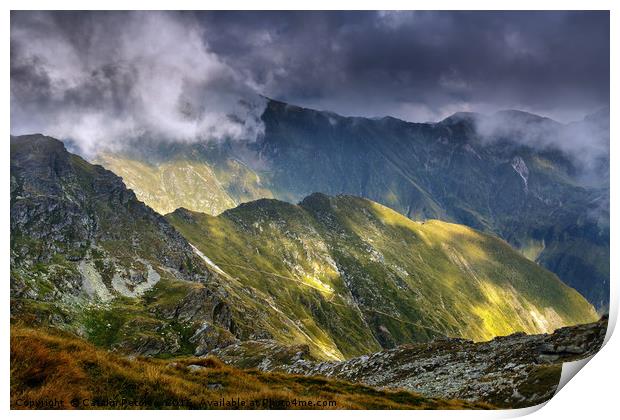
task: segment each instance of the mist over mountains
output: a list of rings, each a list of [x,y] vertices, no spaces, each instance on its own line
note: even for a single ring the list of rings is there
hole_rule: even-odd
[[[235,12],[15,11],[11,13],[10,261],[11,399],[38,401],[52,389],[59,400],[134,398],[160,408],[163,398],[183,399],[186,408],[204,408],[204,398],[335,398],[339,408],[394,408],[525,407],[544,402],[554,394],[565,362],[590,357],[602,344],[607,326],[610,284],[609,12],[381,12]]]
[[[310,110],[270,100],[262,118],[266,133],[253,143],[227,142],[198,143],[187,145],[153,142],[135,144],[122,152],[100,154],[96,161],[119,174],[140,199],[163,214],[181,207],[214,215],[245,201],[271,197],[295,203],[314,192],[357,195],[379,202],[414,220],[438,219],[460,223],[500,236],[529,257],[558,274],[565,282],[576,288],[601,310],[605,310],[608,298],[609,242],[609,162],[606,153],[578,157],[568,149],[556,148],[564,142],[569,146],[576,131],[573,127],[530,114],[513,111],[486,117],[478,114],[457,114],[438,123],[429,124],[411,123],[392,118],[372,119],[339,116],[333,113]],[[597,127],[592,133],[607,133],[608,119],[604,114],[575,125],[579,127]],[[603,137],[592,141],[603,146],[610,140]],[[508,119],[507,130],[497,128]]]

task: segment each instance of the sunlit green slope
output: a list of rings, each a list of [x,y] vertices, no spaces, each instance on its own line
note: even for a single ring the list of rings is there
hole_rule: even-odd
[[[159,162],[153,162],[119,154],[104,153],[95,158],[95,163],[101,164],[122,178],[126,185],[136,193],[137,198],[162,215],[168,213],[180,207],[215,215],[242,202],[272,196],[271,192],[260,185],[260,177],[240,161],[228,157],[217,162],[210,162],[203,158],[199,159],[179,153],[172,159]]]
[[[297,205],[265,199],[243,204],[216,217],[180,209],[168,215],[168,219],[223,275],[224,283],[235,296],[236,311],[242,313],[244,305],[251,309],[259,301],[269,303],[265,319],[255,321],[281,342],[308,343],[312,353],[321,358],[345,358],[401,343],[427,340],[439,334],[481,340],[520,331],[531,333],[550,332],[560,326],[594,321],[597,317],[593,308],[581,295],[564,284],[553,274],[525,258],[501,240],[464,226],[437,221],[416,222],[370,200],[349,196],[331,197],[314,193]],[[251,290],[256,299],[239,295],[239,286]]]
[[[167,141],[146,140],[127,145],[113,154],[101,152],[96,161],[119,175],[140,200],[164,215],[180,207],[215,215],[240,203],[263,198],[274,198],[294,203],[315,192],[360,196],[381,203],[414,220],[438,219],[466,225],[502,238],[529,258],[558,275],[564,282],[577,290],[602,313],[607,311],[609,290],[609,160],[603,156],[591,166],[593,173],[585,174],[579,159],[557,148],[532,146],[549,144],[548,138],[556,138],[569,143],[577,132],[608,136],[609,114],[603,111],[574,124],[565,125],[528,113],[508,111],[487,116],[468,113],[458,113],[438,123],[411,123],[387,117],[379,119],[345,117],[270,100],[261,118],[265,133],[253,142],[233,142],[222,139],[216,142],[176,143]],[[485,133],[486,126],[501,128],[497,133]]]

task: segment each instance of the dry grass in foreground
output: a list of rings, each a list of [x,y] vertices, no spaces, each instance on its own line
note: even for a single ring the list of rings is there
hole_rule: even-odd
[[[132,359],[100,349],[72,335],[53,329],[34,329],[13,325],[11,329],[11,405],[12,409],[27,408],[147,408],[151,409],[166,408],[283,408],[380,409],[484,409],[493,408],[485,404],[427,398],[407,391],[387,391],[341,381],[322,378],[260,372],[255,370],[240,370],[226,365],[214,358],[180,358],[166,360],[140,357]]]

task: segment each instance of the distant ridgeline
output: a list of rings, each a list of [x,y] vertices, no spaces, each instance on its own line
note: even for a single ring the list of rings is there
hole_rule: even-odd
[[[270,100],[262,117],[266,133],[254,143],[173,144],[144,142],[121,153],[102,153],[94,160],[119,175],[138,198],[163,215],[180,208],[216,215],[243,202],[264,198],[275,198],[295,204],[314,191],[332,195],[346,194],[364,197],[385,205],[414,220],[437,219],[466,225],[501,237],[529,259],[552,271],[587,298],[601,313],[607,310],[609,297],[609,155],[589,163],[594,170],[586,176],[574,158],[552,146],[549,138],[563,140],[577,132],[594,132],[609,137],[609,111],[595,114],[578,123],[563,125],[542,117],[516,111],[502,112],[490,117],[460,113],[438,123],[419,124],[393,119],[345,118],[329,112],[319,112]],[[481,135],[478,125],[497,127],[490,135]]]
[[[149,208],[115,174],[66,151],[61,141],[39,135],[11,137],[11,307],[13,319],[29,324],[59,326],[103,347],[141,355],[203,354],[241,342],[280,352],[285,345],[318,360],[340,360],[411,342],[424,342],[440,336],[462,337],[480,341],[520,331],[528,333],[550,332],[561,326],[592,322],[598,318],[594,308],[577,291],[561,282],[557,276],[526,258],[501,239],[465,226],[437,220],[415,221],[367,198],[310,194],[297,205],[273,199],[259,199],[213,215],[180,208],[164,217]],[[267,184],[272,195],[292,199],[303,190],[283,192],[285,170],[271,164],[268,176],[240,162],[222,154],[218,163],[202,161],[201,177],[210,172],[223,198],[221,203],[235,204],[261,194]],[[339,167],[342,175],[356,176],[355,158],[345,164],[314,169],[315,180],[302,178],[307,166],[325,159],[302,161],[310,152],[298,146],[298,182],[323,182],[346,189],[349,182],[327,172]],[[311,120],[327,115],[272,104],[264,118],[278,112],[306,115]],[[383,181],[412,178],[397,165],[388,166]],[[148,177],[135,168],[158,171],[153,161],[135,163],[133,182],[140,182]],[[362,187],[369,196],[378,175],[369,167]],[[428,193],[419,188],[421,202],[428,202],[427,211],[443,211]],[[537,184],[530,167],[526,200]],[[274,146],[269,153],[273,156],[295,149]],[[173,184],[181,190],[191,178],[194,186],[201,185],[191,177]],[[183,162],[195,164],[198,155],[185,155]],[[238,172],[218,172],[228,165]],[[587,188],[569,187],[587,195]],[[364,153],[371,162],[370,146]],[[353,127],[356,120],[342,119]],[[179,174],[193,172],[186,166]],[[293,182],[293,167],[287,172]],[[509,170],[504,184],[510,185]]]

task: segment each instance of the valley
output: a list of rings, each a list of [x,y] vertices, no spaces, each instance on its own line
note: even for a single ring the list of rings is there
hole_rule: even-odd
[[[598,10],[98,10],[64,10],[10,10],[10,136],[8,145],[10,202],[9,275],[10,409],[36,410],[124,410],[283,409],[350,410],[498,410],[517,415],[540,408],[602,348],[614,325],[609,328],[611,271],[610,10]],[[584,413],[615,407],[584,399],[601,391],[596,387],[572,403]]]

